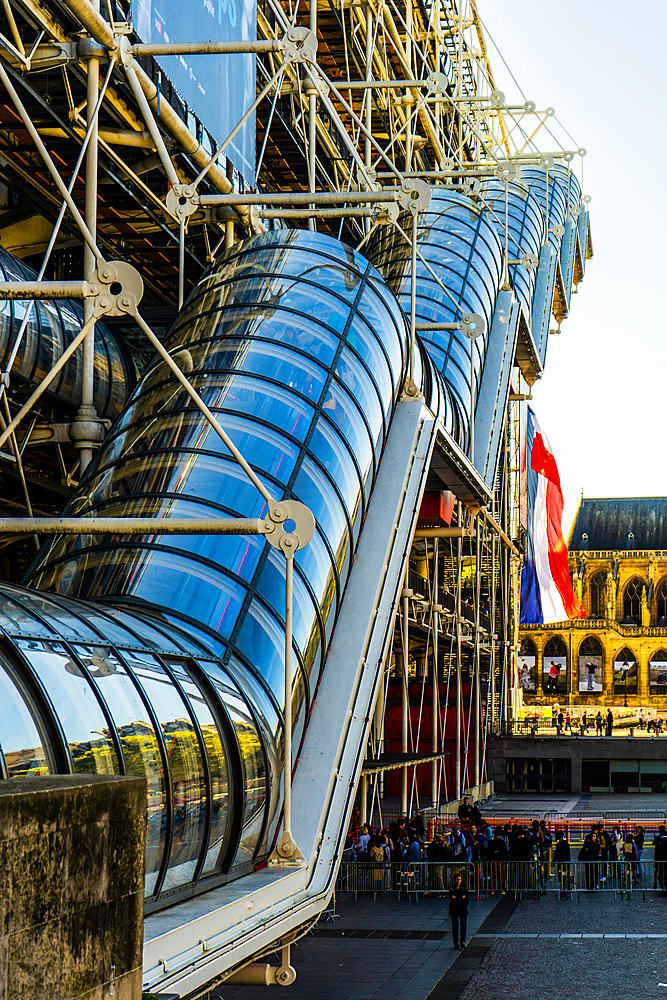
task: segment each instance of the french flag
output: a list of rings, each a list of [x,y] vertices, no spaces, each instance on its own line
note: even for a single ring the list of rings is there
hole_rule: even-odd
[[[563,538],[561,522],[564,503],[557,465],[548,441],[540,427],[534,412],[528,407],[525,441],[522,457],[522,476],[525,492],[525,506],[527,534],[521,585],[520,624],[548,624],[586,616],[587,612],[578,602],[575,596],[568,568],[568,552]]]

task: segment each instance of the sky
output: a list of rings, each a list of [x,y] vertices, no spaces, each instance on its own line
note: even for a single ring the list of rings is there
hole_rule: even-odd
[[[667,120],[665,114],[667,4],[637,0],[630,6],[611,0],[478,0],[478,11],[487,29],[487,49],[497,84],[510,104],[520,95],[492,44],[493,39],[527,98],[542,108],[553,106],[561,123],[588,154],[574,163],[590,198],[593,255],[559,336],[550,336],[544,376],[534,385],[532,406],[549,440],[559,468],[565,501],[563,521],[566,537],[583,489],[584,497],[667,496],[665,384],[667,346],[664,292],[667,282],[667,199],[663,193],[660,167],[667,155]],[[544,152],[555,146],[545,133],[539,142]]]

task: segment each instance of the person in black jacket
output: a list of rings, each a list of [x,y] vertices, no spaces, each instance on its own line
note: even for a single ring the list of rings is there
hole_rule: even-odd
[[[567,893],[573,889],[573,873],[570,865],[571,859],[571,854],[570,845],[567,839],[564,831],[560,830],[556,833],[556,843],[554,849],[554,861],[556,862],[559,882],[560,890]]]
[[[455,949],[464,949],[467,926],[467,919],[469,896],[467,891],[463,886],[462,875],[458,873],[453,877],[451,886],[449,890],[449,913],[452,925],[453,945]]]
[[[490,843],[487,850],[487,862],[490,862],[490,875],[491,895],[497,890],[504,894],[505,889],[506,862],[510,859],[506,841],[503,835],[502,827],[498,826],[495,830],[494,838]]]
[[[653,841],[654,851],[655,871],[654,880],[654,888],[659,888],[664,891],[667,890],[667,828],[663,823],[658,827],[658,832]]]

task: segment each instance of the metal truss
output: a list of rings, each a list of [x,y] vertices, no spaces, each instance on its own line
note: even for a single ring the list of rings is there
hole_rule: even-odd
[[[418,330],[436,327],[416,323],[416,261],[431,269],[417,248],[417,223],[437,183],[483,200],[482,180],[493,176],[507,187],[521,165],[569,163],[586,155],[557,125],[554,108],[508,102],[495,83],[476,0],[372,0],[336,3],[261,0],[256,42],[144,44],[134,36],[125,0],[109,0],[103,11],[90,0],[3,0],[0,33],[0,179],[19,199],[32,236],[21,255],[43,255],[36,282],[0,282],[0,298],[27,302],[0,377],[0,466],[19,479],[22,490],[0,510],[0,538],[10,546],[20,537],[64,531],[109,532],[108,519],[58,520],[53,518],[105,437],[106,426],[95,410],[94,330],[96,322],[108,322],[157,351],[267,502],[267,518],[257,522],[114,522],[114,532],[261,532],[284,553],[287,579],[285,690],[291,686],[291,579],[294,552],[311,539],[315,523],[306,507],[273,499],[157,335],[150,314],[174,316],[203,269],[237,241],[272,226],[308,226],[362,248],[377,227],[393,227],[411,248],[411,387]],[[419,752],[425,686],[430,675],[434,705],[428,749],[432,756],[431,806],[485,780],[485,734],[510,715],[518,628],[518,419],[510,404],[505,453],[492,501],[487,507],[458,505],[453,527],[416,536],[412,562],[415,579],[426,582],[425,594],[406,576],[392,662],[387,662],[369,753],[382,755],[386,697],[391,672],[402,680],[402,754]],[[212,138],[169,88],[157,89],[155,57],[196,52],[221,60],[234,51],[257,55],[257,94],[228,136]],[[83,302],[84,325],[44,377],[28,390],[12,374],[35,300],[68,297]],[[257,118],[258,182],[251,192],[224,153],[254,112]],[[65,418],[47,391],[69,358],[82,352],[82,398],[76,417]],[[449,698],[440,706],[438,679],[455,694],[454,787],[445,787],[443,757]],[[297,863],[301,857],[290,835],[290,782],[285,782],[285,820],[275,859]],[[537,266],[513,245],[505,207],[504,282],[510,265]],[[431,271],[460,314],[453,325],[473,337],[481,331],[482,318],[463,313],[449,291]],[[410,732],[410,672],[422,685],[418,728]],[[416,787],[406,764],[402,770],[401,811],[412,806]],[[77,272],[64,266],[70,248],[83,249]],[[62,428],[48,443],[43,427]],[[288,696],[284,732],[291,737]],[[41,518],[32,516],[38,489]],[[367,803],[366,777],[362,779],[362,803]],[[297,524],[291,532],[282,527],[289,518]]]

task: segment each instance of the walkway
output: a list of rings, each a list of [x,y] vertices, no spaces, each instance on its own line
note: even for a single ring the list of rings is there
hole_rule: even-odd
[[[451,928],[446,899],[427,898],[416,903],[396,900],[394,895],[373,901],[370,897],[356,902],[351,898],[339,903],[337,910],[341,920],[319,922],[314,935],[308,935],[292,949],[292,962],[298,973],[296,982],[289,990],[289,1000],[424,1000],[460,954],[451,947]],[[266,987],[227,986],[213,992],[210,998],[222,997],[226,1000],[266,1000]],[[497,899],[472,903],[468,923],[469,937],[478,929],[493,909]],[[279,965],[279,955],[271,961]]]

